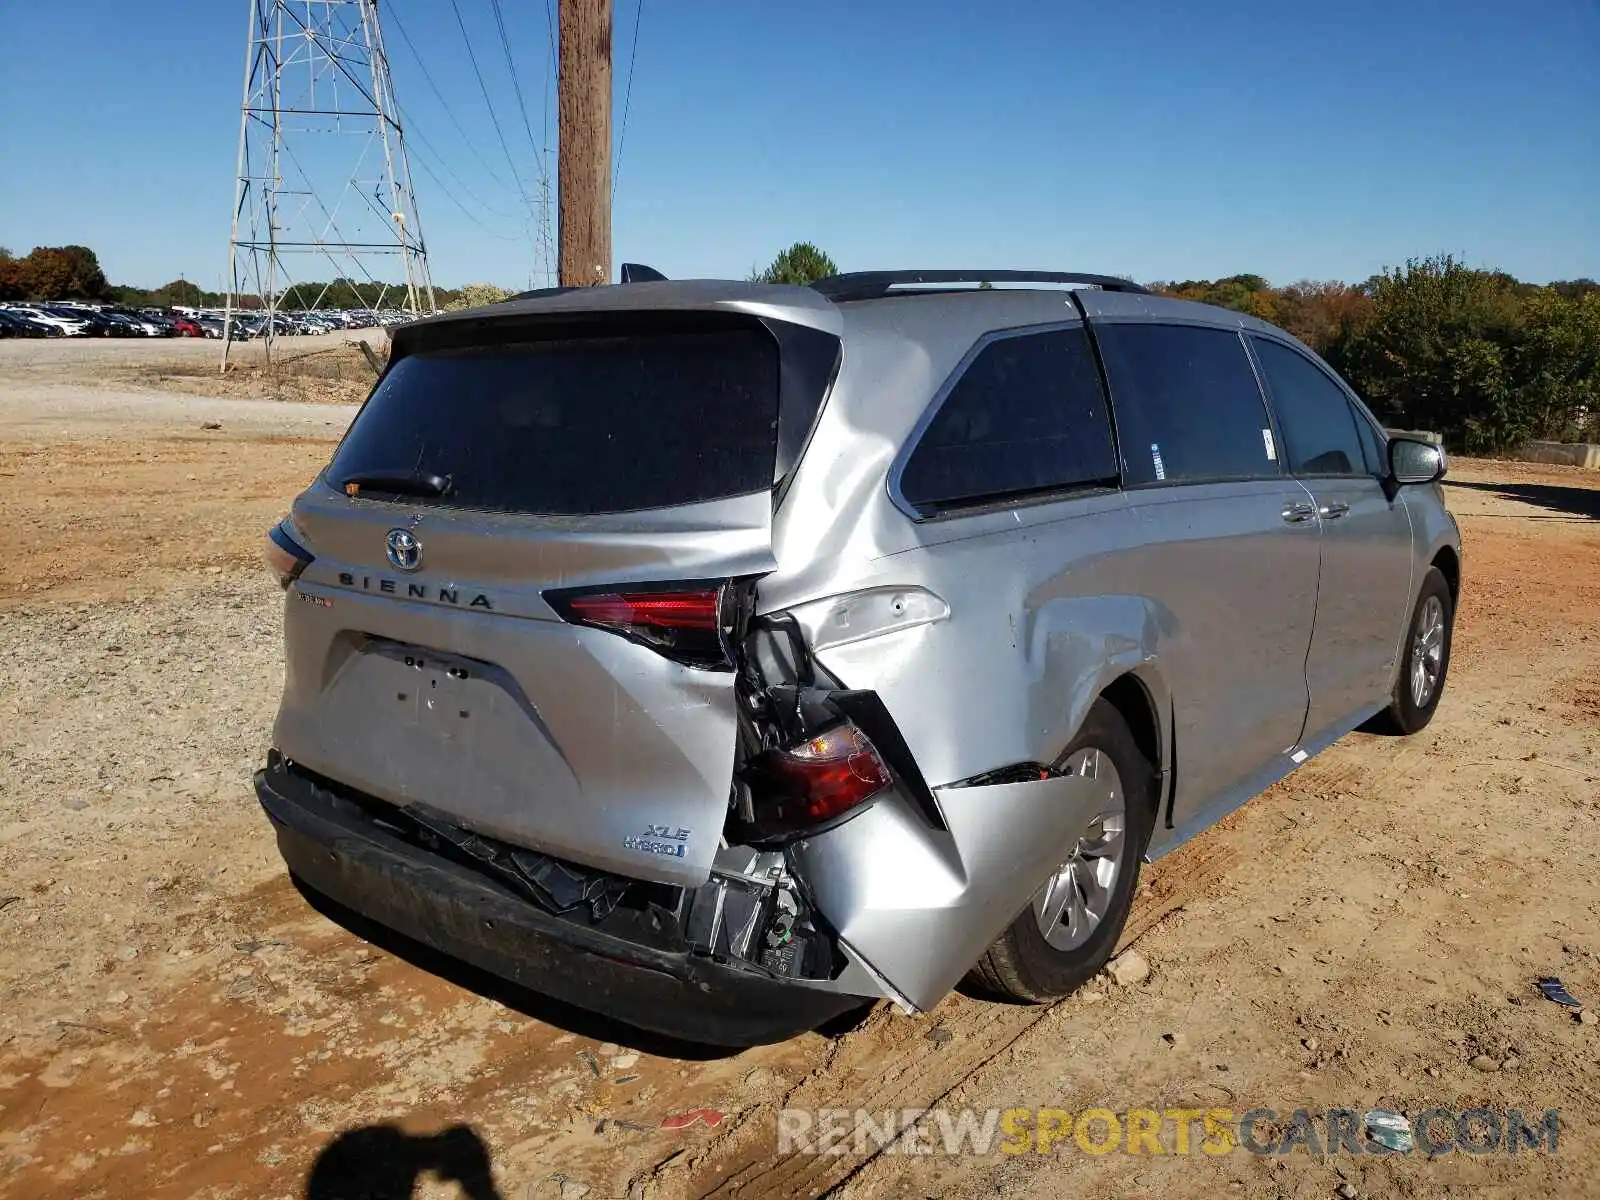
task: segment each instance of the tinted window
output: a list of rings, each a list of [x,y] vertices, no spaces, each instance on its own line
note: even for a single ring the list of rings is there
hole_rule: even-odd
[[[1352,405],[1352,416],[1355,421],[1366,461],[1367,473],[1383,478],[1387,473],[1387,454],[1386,447],[1371,420]]]
[[[1107,410],[1086,333],[1078,328],[996,339],[977,354],[955,384],[916,446],[899,479],[902,496],[920,511],[1026,493],[1114,481],[1117,473]]]
[[[576,514],[668,507],[769,489],[775,480],[778,397],[777,346],[762,328],[485,345],[414,353],[393,364],[359,415],[331,465],[328,478],[337,486],[356,475],[432,474],[450,479],[450,491],[436,503],[531,513]]]
[[[1126,479],[1129,484],[1263,477],[1279,475],[1269,422],[1258,384],[1241,339],[1230,331],[1197,327],[1114,323],[1097,329],[1111,390]]]
[[[1298,474],[1350,475],[1366,473],[1365,456],[1346,394],[1319,368],[1301,353],[1279,343],[1258,339],[1253,340],[1287,445],[1285,451],[1290,470]]]

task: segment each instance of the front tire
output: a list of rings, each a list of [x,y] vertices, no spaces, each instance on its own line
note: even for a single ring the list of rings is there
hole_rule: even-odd
[[[1437,567],[1429,567],[1407,628],[1401,663],[1390,705],[1383,715],[1383,724],[1399,735],[1411,735],[1425,728],[1432,719],[1445,685],[1451,654],[1454,606],[1448,583]]]
[[[1130,913],[1142,856],[1152,831],[1155,803],[1155,770],[1141,753],[1121,714],[1103,698],[1097,701],[1057,766],[1107,780],[1107,802],[1059,869],[972,969],[968,981],[997,996],[1038,1004],[1060,999],[1094,976],[1110,958]]]

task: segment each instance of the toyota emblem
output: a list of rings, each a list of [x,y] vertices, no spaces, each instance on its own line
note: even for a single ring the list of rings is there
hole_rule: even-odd
[[[409,529],[395,528],[388,533],[385,540],[387,558],[391,565],[400,571],[413,572],[420,568],[422,557],[422,544]]]

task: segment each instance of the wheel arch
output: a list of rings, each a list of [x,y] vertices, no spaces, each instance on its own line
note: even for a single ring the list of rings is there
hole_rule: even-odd
[[[1460,592],[1460,557],[1454,547],[1447,544],[1440,547],[1432,557],[1430,565],[1440,570],[1446,581],[1450,591],[1452,609],[1458,604]]]
[[[1151,798],[1156,825],[1160,822],[1170,800],[1170,784],[1173,774],[1172,702],[1169,690],[1153,662],[1147,661],[1104,682],[1098,691],[1096,699],[1103,699],[1114,708],[1127,724],[1136,745],[1150,765],[1156,783]]]

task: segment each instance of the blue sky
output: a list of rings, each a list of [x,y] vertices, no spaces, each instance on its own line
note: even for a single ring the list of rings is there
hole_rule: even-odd
[[[671,276],[740,276],[795,239],[817,241],[847,270],[899,266],[1045,267],[1114,272],[1146,280],[1257,272],[1279,283],[1307,277],[1357,280],[1411,256],[1445,251],[1534,280],[1600,275],[1600,7],[1591,0],[1389,0],[1383,3],[905,3],[898,0],[708,3],[645,1],[614,215],[615,259],[650,262]],[[115,281],[155,285],[181,274],[216,288],[225,269],[247,2],[181,0],[157,9],[121,0],[42,4],[0,0],[0,243],[21,254],[37,244],[87,243]],[[383,0],[389,55],[413,147],[413,171],[435,282],[526,286],[534,257],[526,220],[448,0]],[[518,170],[531,179],[532,160],[487,0],[458,0]],[[545,10],[539,0],[501,0],[535,135],[540,135],[547,79]],[[636,0],[616,0],[616,123],[620,125]],[[430,89],[396,22],[421,52],[450,109]]]

